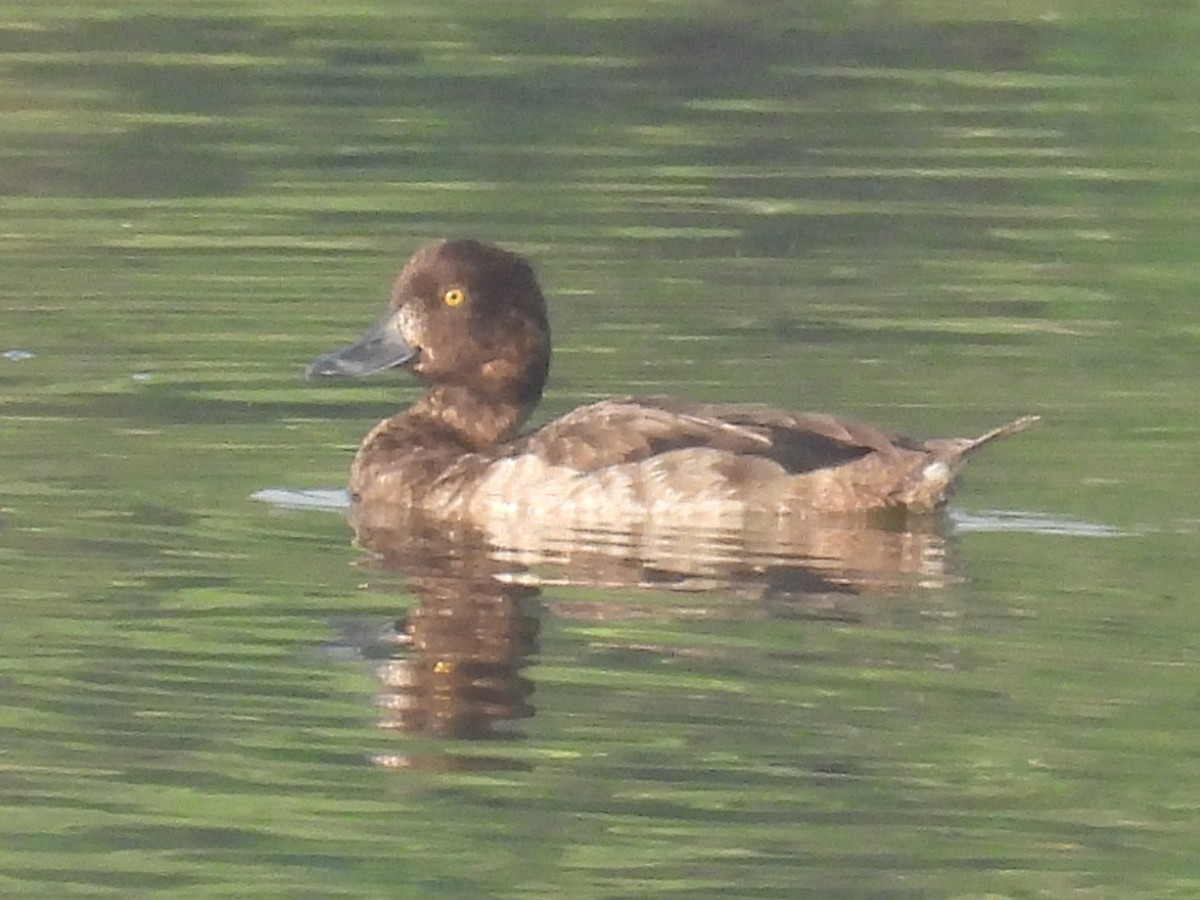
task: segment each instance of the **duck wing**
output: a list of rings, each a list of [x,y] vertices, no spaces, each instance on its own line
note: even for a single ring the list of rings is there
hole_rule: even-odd
[[[582,407],[546,425],[510,445],[511,456],[529,452],[550,463],[588,472],[614,465],[636,462],[670,451],[692,448],[711,448],[737,455],[761,457],[774,461],[793,474],[845,464],[874,452],[886,452],[898,449],[920,449],[920,444],[855,422],[821,414],[793,414],[766,406],[697,404],[670,397],[630,397],[608,400]]]

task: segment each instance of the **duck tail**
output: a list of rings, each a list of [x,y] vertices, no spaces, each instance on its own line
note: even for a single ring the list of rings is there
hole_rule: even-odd
[[[1027,415],[1014,420],[1006,424],[993,429],[978,437],[968,441],[962,451],[963,456],[971,454],[984,445],[994,440],[1010,436],[1025,431],[1041,419],[1040,415]]]
[[[952,489],[954,480],[971,457],[983,446],[995,440],[1022,432],[1037,422],[1041,416],[1027,415],[991,430],[975,438],[960,438],[933,440],[925,443],[925,449],[929,455],[926,462],[909,478],[895,495],[900,504],[912,512],[925,513],[944,505]]]

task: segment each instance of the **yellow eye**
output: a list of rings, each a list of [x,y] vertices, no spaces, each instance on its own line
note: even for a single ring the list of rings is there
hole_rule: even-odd
[[[466,293],[461,289],[457,288],[453,288],[446,291],[443,296],[443,300],[446,305],[452,307],[460,306],[466,300]]]

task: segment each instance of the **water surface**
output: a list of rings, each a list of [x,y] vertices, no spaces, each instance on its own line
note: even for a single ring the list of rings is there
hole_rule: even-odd
[[[1197,18],[1189,7],[1077,4],[1048,9],[1011,0],[966,13],[937,4],[704,6],[467,4],[339,7],[162,3],[13,5],[0,14],[4,219],[0,289],[0,582],[6,618],[0,641],[0,893],[25,896],[966,897],[1192,897],[1200,890],[1193,849],[1200,780],[1195,745],[1196,349]],[[338,490],[364,430],[417,393],[403,376],[338,387],[304,383],[303,365],[354,335],[381,307],[392,271],[425,239],[462,233],[502,242],[534,258],[551,299],[557,351],[543,418],[608,394],[655,392],[841,412],[921,435],[974,434],[1022,413],[1041,413],[1042,425],[981,455],[939,529],[833,542],[803,553],[703,544],[507,555],[412,536],[380,560],[355,545],[341,512],[261,502],[258,491]]]

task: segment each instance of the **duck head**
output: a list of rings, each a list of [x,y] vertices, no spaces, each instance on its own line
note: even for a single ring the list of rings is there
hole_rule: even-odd
[[[441,241],[419,248],[395,279],[387,312],[355,342],[315,361],[307,368],[307,377],[364,376],[392,367],[405,366],[432,385],[463,388],[480,398],[534,405],[540,398],[549,369],[550,335],[544,300],[531,265],[520,256],[470,239]]]

